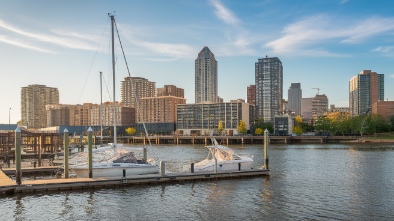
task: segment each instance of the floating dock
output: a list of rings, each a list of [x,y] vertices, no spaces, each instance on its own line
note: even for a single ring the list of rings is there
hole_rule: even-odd
[[[110,187],[110,188],[122,186],[141,185],[147,185],[169,183],[179,183],[225,179],[235,179],[251,177],[265,176],[269,176],[269,169],[247,169],[249,170],[233,171],[218,171],[217,173],[211,172],[185,173],[167,173],[164,175],[158,174],[138,175],[116,178],[77,178],[59,179],[37,180],[28,180],[22,181],[22,185],[18,185],[1,171],[0,172],[0,193],[3,194],[28,193],[71,190],[79,190]]]

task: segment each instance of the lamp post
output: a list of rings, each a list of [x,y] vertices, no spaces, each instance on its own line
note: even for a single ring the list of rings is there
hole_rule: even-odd
[[[10,112],[11,108],[9,108],[9,125],[10,123]]]

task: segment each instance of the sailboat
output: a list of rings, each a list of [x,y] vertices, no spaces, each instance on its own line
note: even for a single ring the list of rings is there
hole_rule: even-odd
[[[92,151],[92,173],[94,177],[123,177],[127,175],[133,175],[152,174],[159,173],[159,166],[154,163],[148,163],[145,156],[144,159],[137,159],[133,152],[119,144],[117,144],[116,117],[115,83],[115,66],[114,43],[114,28],[115,22],[114,15],[108,14],[111,18],[112,38],[112,56],[113,78],[113,107],[114,115],[114,143],[111,143],[106,146],[101,147]],[[88,153],[82,152],[73,157],[75,159],[70,161],[70,167],[77,175],[77,177],[84,178],[89,177],[89,166],[87,158]],[[83,161],[79,163],[78,159],[83,159]]]

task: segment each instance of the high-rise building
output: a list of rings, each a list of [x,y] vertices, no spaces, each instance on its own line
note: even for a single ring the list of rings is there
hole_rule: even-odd
[[[123,81],[121,81],[121,102],[126,106],[137,108],[138,107],[137,103],[141,98],[148,97],[155,97],[156,95],[156,84],[155,82],[151,82],[144,78],[140,77],[125,77]]]
[[[33,84],[26,87],[21,87],[21,124],[25,125],[29,128],[43,128],[47,126],[47,121],[46,108],[45,106],[49,104],[59,104],[59,92],[57,88],[47,87],[44,85]]]
[[[316,94],[316,96],[312,98],[312,116],[316,121],[320,116],[324,116],[324,115],[328,110],[328,99],[326,95],[324,94],[320,95]]]
[[[214,55],[206,45],[199,53],[197,58],[195,61],[195,103],[214,103],[218,102],[218,69],[217,62],[215,59]]]
[[[384,74],[378,74],[375,72],[371,72],[371,70],[363,70],[357,75],[352,78],[349,82],[349,107],[351,116],[357,116],[361,114],[365,114],[371,112],[372,106],[376,102],[384,100]]]
[[[247,103],[252,104],[250,105],[255,105],[256,103],[256,85],[249,85],[247,88]]]
[[[275,57],[270,58],[266,56],[265,58],[260,58],[255,64],[255,74],[256,96],[256,118],[263,118],[264,122],[273,122],[275,115],[282,115],[283,83],[283,68],[282,63],[279,58]]]
[[[297,116],[300,116],[301,114],[301,101],[302,95],[301,84],[299,83],[291,83],[291,85],[289,89],[288,90],[288,109]]]
[[[184,89],[182,88],[178,88],[174,85],[164,85],[164,87],[162,88],[157,88],[157,97],[166,96],[172,96],[184,98]]]

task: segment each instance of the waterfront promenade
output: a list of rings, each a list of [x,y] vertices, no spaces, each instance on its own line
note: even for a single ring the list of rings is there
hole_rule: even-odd
[[[299,143],[314,143],[318,144],[331,143],[344,143],[363,142],[360,136],[275,136],[269,135],[269,143],[275,144],[276,143],[284,144]],[[151,143],[156,144],[202,144],[207,145],[211,143],[210,136],[177,136],[171,135],[165,136],[150,136],[149,138]],[[215,139],[225,145],[234,144],[264,144],[264,136],[250,136],[246,135],[244,136],[215,136]],[[148,141],[147,137],[131,136],[127,136],[118,138],[119,142],[124,143],[132,144],[137,143],[141,143],[145,145]]]

